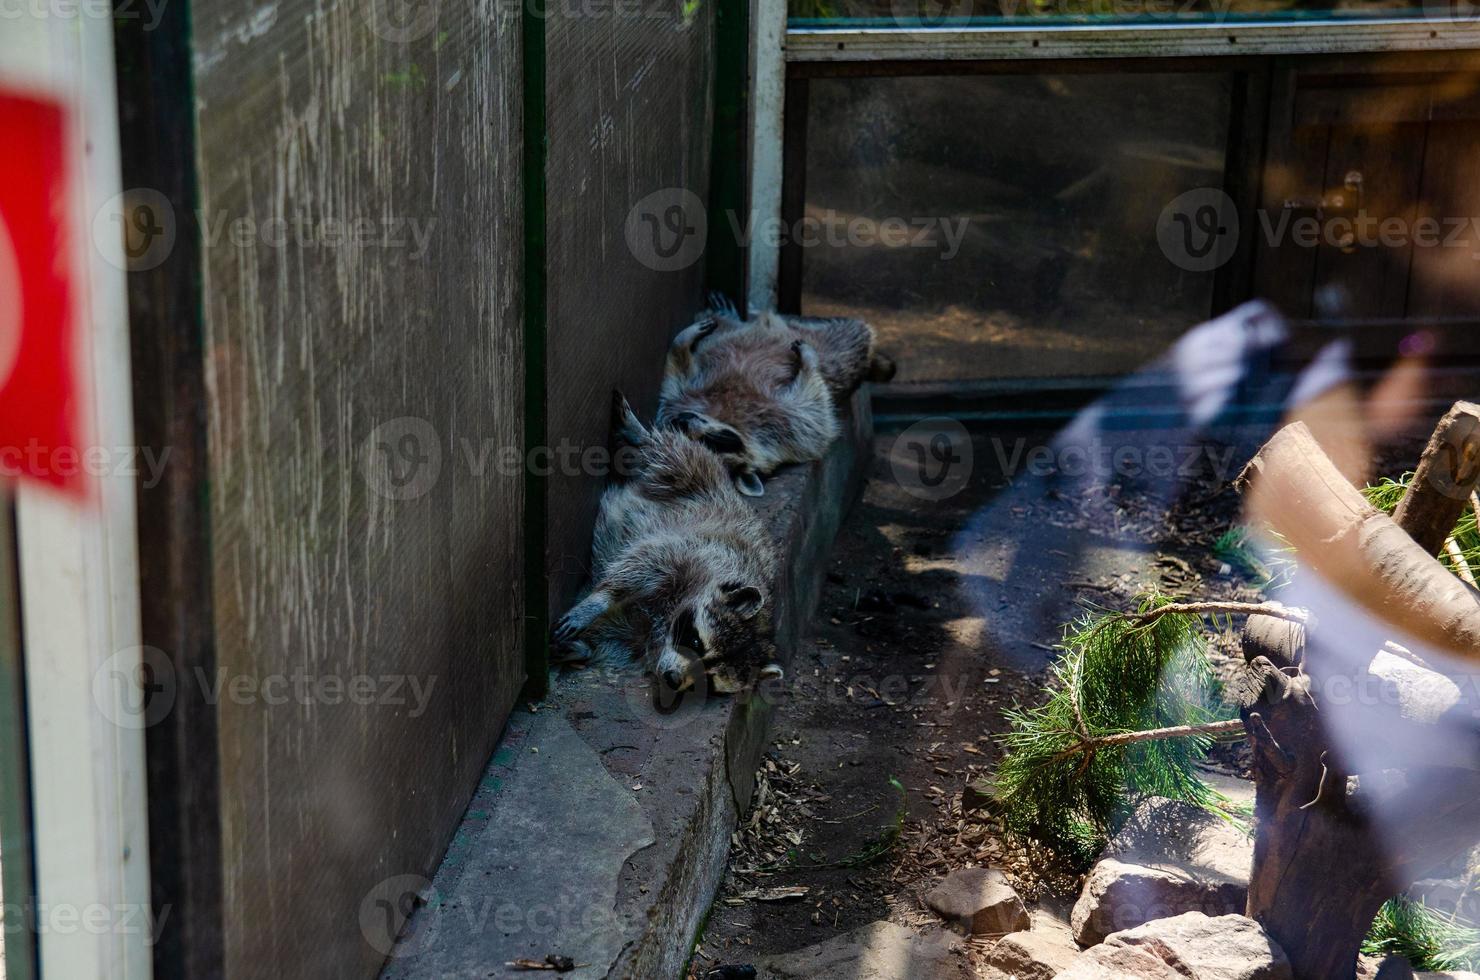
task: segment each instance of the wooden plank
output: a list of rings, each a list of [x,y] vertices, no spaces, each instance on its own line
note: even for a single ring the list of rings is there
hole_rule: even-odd
[[[1257,236],[1253,294],[1271,301],[1289,317],[1304,318],[1311,316],[1316,250],[1293,242],[1284,223],[1307,215],[1286,207],[1287,202],[1308,202],[1320,199],[1330,137],[1328,126],[1296,127],[1293,121],[1300,77],[1293,69],[1275,71],[1270,101],[1267,160],[1257,224],[1251,231]]]
[[[1328,21],[1210,22],[1131,24],[1077,24],[1046,27],[1032,24],[908,30],[893,28],[794,28],[786,33],[785,48],[788,61],[998,60],[1031,60],[1051,58],[1121,58],[1150,56],[1199,57],[1464,50],[1480,47],[1480,25],[1471,18],[1376,18],[1335,24]]]
[[[654,414],[668,339],[691,319],[702,301],[713,86],[714,5],[689,8],[679,0],[666,0],[657,6],[618,5],[594,17],[567,5],[553,5],[546,27],[548,46],[548,418],[551,455],[548,488],[549,615],[554,616],[568,607],[589,571],[591,531],[608,468],[591,462],[608,444],[612,389],[622,389],[644,419]]]
[[[1437,316],[1448,317],[1480,315],[1480,276],[1475,272],[1480,265],[1480,184],[1474,177],[1475,160],[1480,159],[1480,122],[1434,122],[1428,127],[1428,151],[1424,160],[1414,232],[1421,230],[1417,221],[1425,222],[1435,233],[1425,239],[1429,244],[1413,249],[1412,273],[1406,311],[1412,317]],[[1445,349],[1454,353],[1480,351],[1480,337],[1450,333]]]
[[[784,118],[785,134],[783,141],[784,150],[783,181],[780,216],[784,228],[797,228],[805,212],[806,199],[807,143],[810,82],[805,77],[788,80]],[[789,236],[781,249],[778,275],[777,308],[784,313],[800,313],[806,248],[796,236]]]
[[[391,4],[329,5],[303,0],[258,5],[206,0],[191,6],[199,196],[203,292],[206,457],[209,494],[206,520],[208,547],[185,568],[210,579],[215,673],[180,680],[212,688],[219,734],[224,977],[360,978],[376,974],[406,913],[404,882],[430,877],[475,787],[524,678],[523,443],[521,24],[517,6],[420,5],[408,20],[390,20]]]
[[[1322,186],[1330,207],[1326,208],[1320,245],[1315,249],[1316,261],[1313,284],[1316,294],[1315,312],[1322,318],[1389,317],[1403,314],[1413,249],[1406,235],[1385,244],[1380,237],[1381,223],[1394,218],[1406,228],[1412,226],[1419,193],[1420,173],[1423,163],[1425,126],[1419,122],[1388,122],[1332,126]],[[1358,241],[1344,248],[1330,243],[1347,230],[1336,223],[1342,221],[1356,221],[1350,233],[1375,243],[1367,246]],[[1347,210],[1353,207],[1352,197],[1357,197],[1361,214],[1334,207],[1337,195],[1344,197]],[[1360,178],[1360,194],[1343,189],[1350,177]],[[1369,219],[1366,230],[1361,229],[1361,218]],[[1365,94],[1352,94],[1355,99],[1365,99]]]
[[[1265,167],[1272,74],[1267,61],[1234,77],[1231,93],[1229,118],[1225,148],[1224,189],[1234,203],[1241,230],[1230,260],[1215,272],[1210,315],[1217,316],[1252,298],[1254,268],[1257,250],[1258,211]]]
[[[208,510],[209,480],[203,412],[207,404],[204,329],[199,317],[203,294],[200,237],[177,230],[172,250],[160,265],[136,269],[128,276],[131,361],[136,375],[133,401],[136,442],[159,459],[168,447],[169,463],[154,479],[139,482],[136,509],[139,544],[141,642],[156,651],[172,677],[214,676],[217,667]],[[149,854],[151,901],[157,915],[169,915],[152,952],[155,980],[223,975],[221,820],[219,790],[220,759],[216,708],[197,685],[175,685],[173,705],[145,731],[149,822],[154,839],[175,842]],[[114,30],[118,64],[122,170],[125,186],[153,188],[181,216],[198,211],[187,5],[165,5],[152,31],[142,19],[119,18]]]
[[[748,251],[730,225],[729,216],[749,213],[750,137],[749,117],[750,97],[749,65],[750,61],[749,0],[716,0],[715,110],[711,152],[711,171],[706,268],[707,287],[743,304],[748,284]]]

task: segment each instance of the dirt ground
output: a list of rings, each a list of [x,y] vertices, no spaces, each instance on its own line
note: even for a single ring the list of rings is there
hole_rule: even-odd
[[[1254,425],[1203,447],[1203,456],[1166,481],[1114,480],[1066,485],[1052,476],[1024,474],[1013,450],[1049,444],[1051,432],[972,432],[965,485],[945,499],[925,499],[901,477],[905,440],[893,433],[876,437],[869,487],[841,530],[811,631],[795,654],[754,802],[733,842],[731,868],[693,959],[694,976],[720,964],[749,964],[770,953],[794,950],[882,918],[913,926],[937,923],[920,898],[940,874],[965,865],[996,866],[1008,872],[1026,898],[1065,913],[1080,883],[1073,873],[1007,840],[987,818],[962,810],[962,790],[975,777],[991,773],[999,756],[994,737],[1006,729],[1005,708],[1036,702],[1063,626],[1090,604],[1123,609],[1144,589],[1207,597],[1258,598],[1254,587],[1212,555],[1213,541],[1238,520],[1238,499],[1230,481],[1268,432]],[[1244,774],[1241,744],[1215,747],[1209,769],[1226,777]],[[1234,649],[1228,636],[1214,645],[1214,662]]]

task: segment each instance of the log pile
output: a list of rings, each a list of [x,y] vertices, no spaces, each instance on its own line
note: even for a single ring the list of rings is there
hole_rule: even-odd
[[[1250,617],[1242,637],[1250,690],[1241,716],[1255,751],[1256,843],[1246,915],[1260,922],[1288,955],[1297,980],[1329,980],[1355,977],[1360,943],[1384,901],[1480,842],[1480,725],[1473,696],[1480,673],[1480,594],[1435,560],[1480,481],[1480,407],[1462,401],[1444,417],[1424,453],[1409,491],[1391,518],[1372,507],[1341,473],[1302,423],[1286,426],[1267,443],[1240,478],[1248,510],[1295,546],[1312,620],[1305,624],[1261,616]]]

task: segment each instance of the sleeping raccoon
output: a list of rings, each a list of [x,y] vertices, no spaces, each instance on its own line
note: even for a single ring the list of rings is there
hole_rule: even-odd
[[[721,302],[676,337],[669,352],[657,424],[676,428],[722,455],[742,492],[757,497],[765,491],[761,478],[783,464],[821,458],[838,434],[837,407],[865,380],[886,380],[894,374],[892,362],[875,352],[873,331],[863,320],[786,317],[770,312],[750,321],[741,321],[732,307]]]
[[[636,460],[623,479],[606,490],[602,500],[593,544],[594,584],[589,594],[555,625],[554,640],[574,659],[613,658],[620,654],[641,656],[670,690],[686,690],[703,674],[711,690],[732,694],[754,681],[782,676],[776,657],[770,592],[777,562],[765,526],[737,492],[723,463],[713,451],[675,431],[651,431],[643,426],[619,392],[613,403],[618,445],[630,446]]]

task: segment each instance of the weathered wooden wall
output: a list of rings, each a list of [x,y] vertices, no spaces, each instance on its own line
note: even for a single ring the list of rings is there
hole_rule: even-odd
[[[612,388],[622,389],[645,419],[654,412],[667,342],[690,319],[701,302],[712,111],[715,4],[677,0],[639,4],[599,2],[552,5],[547,25],[548,211],[548,436],[553,448],[607,447]],[[556,455],[548,484],[549,518],[547,548],[552,616],[568,605],[589,569],[590,535],[605,472],[581,463],[579,452]]]
[[[523,679],[523,470],[500,462],[500,450],[522,443],[521,198],[521,38],[518,5],[202,0],[192,6],[209,429],[210,547],[219,709],[225,976],[231,979],[373,977],[403,910],[402,875],[431,875],[479,777]]]

